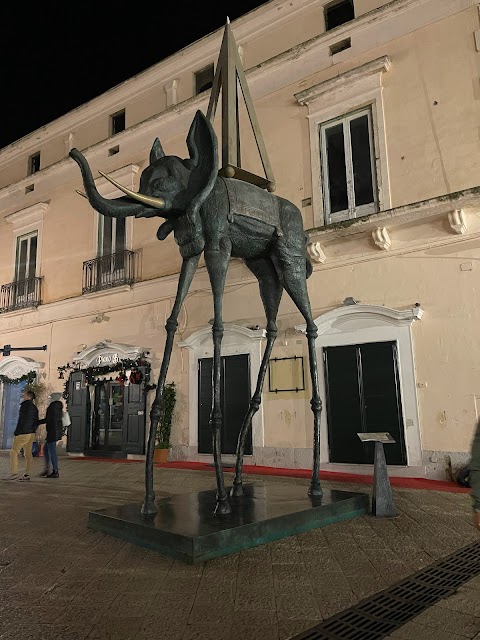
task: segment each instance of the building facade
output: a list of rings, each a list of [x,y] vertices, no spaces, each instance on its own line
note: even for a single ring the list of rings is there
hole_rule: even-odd
[[[480,9],[475,0],[296,0],[268,3],[231,23],[277,184],[276,193],[294,202],[302,211],[313,273],[307,284],[319,332],[317,346],[323,404],[321,458],[323,469],[371,472],[372,449],[358,440],[357,432],[389,431],[397,442],[386,451],[392,474],[444,478],[449,469],[466,461],[475,424],[480,414],[480,374],[476,330],[479,320],[477,268],[480,255],[480,84]],[[16,347],[46,345],[48,350],[0,357],[1,405],[0,448],[9,448],[22,379],[34,372],[46,391],[62,390],[67,379],[72,422],[67,449],[74,454],[143,456],[150,408],[165,342],[165,325],[175,296],[181,259],[173,238],[157,241],[158,219],[109,219],[99,216],[75,190],[83,188],[78,167],[67,155],[74,146],[83,152],[93,170],[98,191],[107,198],[122,195],[97,172],[104,171],[135,192],[157,135],[168,155],[188,156],[185,137],[197,109],[205,112],[223,32],[218,31],[0,151],[0,342]],[[285,293],[278,316],[279,333],[247,452],[251,464],[303,468],[311,466],[313,429],[304,320]],[[178,388],[170,459],[212,460],[209,432],[212,298],[208,276],[201,263],[182,309],[168,377]],[[241,417],[255,386],[263,350],[265,319],[256,281],[240,260],[232,259],[225,289],[223,359],[224,453],[233,455]],[[262,166],[241,104],[242,166],[259,174]],[[220,134],[220,113],[214,124]]]

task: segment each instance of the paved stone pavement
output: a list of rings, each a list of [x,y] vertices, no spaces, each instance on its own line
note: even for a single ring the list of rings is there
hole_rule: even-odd
[[[129,640],[169,639],[174,640],[283,640],[377,592],[480,537],[471,524],[469,495],[444,492],[394,489],[399,517],[385,520],[365,516],[194,566],[187,565],[86,528],[88,510],[143,499],[143,465],[61,459],[61,477],[57,480],[34,478],[30,483],[0,482],[0,640]],[[449,599],[432,607],[391,635],[392,640],[480,638],[480,577],[476,577]],[[155,469],[156,496],[214,488],[214,474],[208,471]],[[308,488],[307,480],[261,476],[261,482],[299,483]],[[324,486],[348,490],[368,491],[368,487],[341,483],[324,482]],[[0,475],[9,471],[5,454],[0,455]],[[42,459],[34,459],[35,474],[41,470]]]

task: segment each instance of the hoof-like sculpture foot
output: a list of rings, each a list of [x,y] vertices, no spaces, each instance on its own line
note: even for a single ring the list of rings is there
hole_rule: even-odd
[[[231,513],[231,508],[227,498],[224,500],[217,501],[217,502],[215,510],[215,514],[222,515],[227,515]]]
[[[146,517],[154,516],[158,511],[157,506],[156,508],[155,502],[144,502],[141,509],[141,514]]]
[[[323,491],[320,485],[320,484],[316,485],[311,485],[308,491],[308,495],[311,496],[321,496],[323,495]]]
[[[233,485],[230,491],[230,495],[233,497],[240,497],[244,495],[243,483],[239,483]]]

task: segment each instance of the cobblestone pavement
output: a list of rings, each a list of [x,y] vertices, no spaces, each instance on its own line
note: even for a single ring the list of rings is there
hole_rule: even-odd
[[[35,478],[29,483],[0,481],[0,640],[129,640],[169,639],[174,640],[284,640],[479,538],[471,523],[469,495],[443,492],[395,489],[398,518],[381,520],[366,516],[194,566],[187,565],[86,528],[88,510],[143,499],[143,465],[62,459],[59,480]],[[447,600],[432,607],[390,636],[396,640],[480,638],[480,580],[478,576]],[[212,472],[155,469],[156,496],[214,488],[214,476]],[[325,482],[324,486],[348,490],[368,491],[365,485]],[[261,476],[261,482],[297,483],[308,486],[307,480]],[[0,454],[0,475],[8,473],[7,457]],[[34,459],[35,475],[41,471],[42,459]]]

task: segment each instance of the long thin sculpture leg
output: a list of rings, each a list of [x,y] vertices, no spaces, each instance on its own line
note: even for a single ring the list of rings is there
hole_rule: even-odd
[[[280,255],[274,257],[274,264],[282,273],[283,285],[306,321],[306,334],[308,342],[310,372],[312,388],[312,398],[310,402],[314,420],[313,429],[313,464],[311,484],[308,493],[313,496],[319,496],[323,494],[320,483],[320,425],[322,406],[319,390],[317,361],[315,343],[318,333],[317,327],[313,319],[308,293],[306,279],[305,258],[292,255],[290,251],[282,251]]]
[[[257,278],[259,282],[260,293],[267,318],[267,341],[257,379],[256,389],[251,399],[247,413],[244,418],[239,435],[237,446],[235,475],[231,495],[236,496],[243,495],[243,463],[246,440],[252,425],[253,417],[260,407],[264,382],[270,357],[277,334],[276,318],[281,297],[283,292],[283,288],[279,281],[273,265],[269,259],[245,260],[245,262]]]
[[[308,342],[310,373],[312,384],[312,392],[311,407],[314,419],[313,448],[313,464],[311,484],[308,495],[319,496],[323,494],[320,483],[320,424],[322,408],[322,404],[319,392],[317,360],[315,343],[318,333],[317,327],[310,314],[310,319],[307,320],[307,329],[306,333]]]
[[[212,402],[212,411],[210,421],[212,431],[213,451],[217,485],[217,500],[215,513],[223,515],[232,512],[225,487],[221,455],[221,432],[222,422],[221,399],[221,346],[224,330],[222,316],[223,296],[226,274],[230,255],[229,251],[218,249],[205,250],[205,260],[210,279],[214,303],[214,321],[212,329],[214,349],[212,380],[213,385]]]
[[[150,430],[148,439],[145,474],[145,486],[146,490],[144,502],[142,506],[141,513],[146,516],[151,516],[157,513],[157,508],[155,504],[155,495],[153,485],[153,460],[156,432],[164,410],[162,396],[172,352],[175,332],[178,325],[177,321],[180,310],[188,291],[199,262],[199,255],[183,261],[177,291],[176,297],[172,311],[166,323],[167,337],[155,397],[150,414]]]

